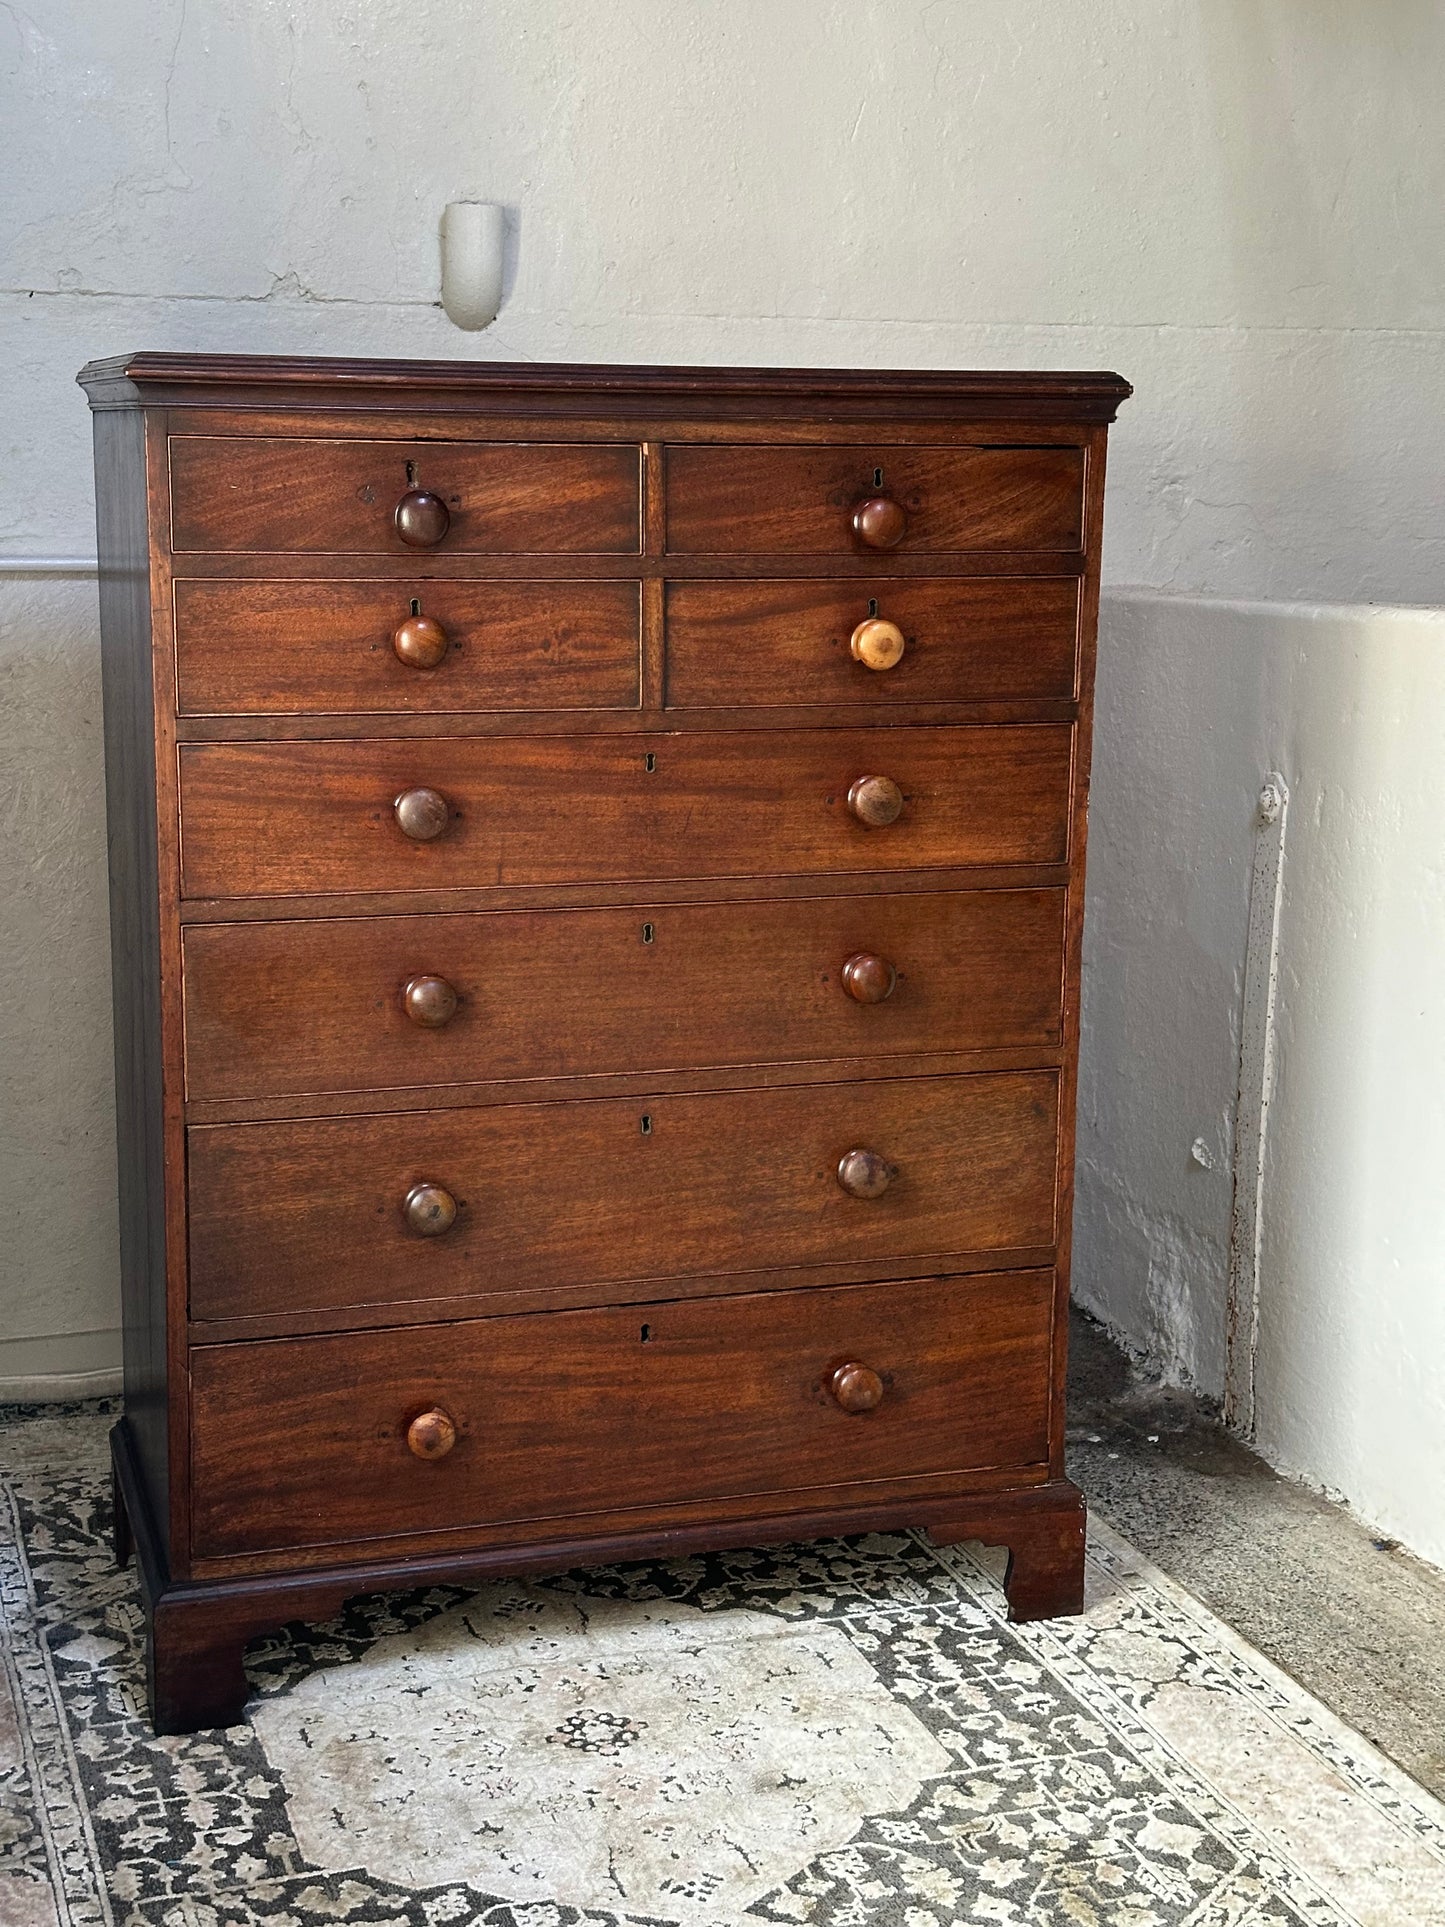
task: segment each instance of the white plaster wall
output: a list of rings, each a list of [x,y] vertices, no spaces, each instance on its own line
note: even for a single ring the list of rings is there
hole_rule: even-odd
[[[0,558],[87,553],[93,545],[88,418],[72,376],[84,359],[137,347],[825,364],[1115,366],[1137,384],[1113,441],[1106,574],[1153,588],[1229,596],[1445,600],[1445,298],[1442,294],[1445,16],[1435,0],[971,0],[610,1],[307,0],[19,0],[0,9],[0,368]],[[1079,1251],[1084,1288],[1182,1374],[1217,1379],[1217,1205],[1227,1148],[1233,935],[1245,881],[1227,834],[1252,805],[1256,719],[1219,704],[1233,689],[1182,648],[1168,674],[1137,637],[1138,688],[1117,681],[1130,633],[1120,613],[1099,714],[1098,785],[1164,802],[1217,776],[1231,799],[1226,818],[1183,819],[1171,844],[1101,808],[1092,943],[1106,945],[1136,996],[1092,1010],[1085,1097],[1097,1115]],[[116,1322],[110,1163],[93,592],[81,584],[0,578],[5,674],[3,797],[8,824],[0,980],[0,1381],[97,1366]],[[500,198],[513,209],[513,256],[501,320],[483,336],[459,335],[437,309],[436,220],[447,199]],[[1159,1039],[1198,1030],[1210,1076],[1135,1106]],[[1219,1150],[1214,1173],[1170,1161],[1183,1114]],[[1189,906],[1178,937],[1164,897],[1107,913],[1146,874]],[[43,982],[74,983],[78,1010],[28,1021]],[[1153,942],[1188,968],[1176,982],[1155,980]]]
[[[1241,997],[1256,800],[1262,777],[1277,768],[1290,786],[1281,913],[1273,1095],[1268,1112],[1260,1256],[1255,1437],[1270,1462],[1345,1497],[1368,1521],[1445,1565],[1445,969],[1445,611],[1240,604],[1125,593],[1107,597],[1101,620],[1098,757],[1092,806],[1076,1262],[1077,1295],[1178,1380],[1222,1393]],[[1200,1138],[1213,1168],[1191,1155]]]

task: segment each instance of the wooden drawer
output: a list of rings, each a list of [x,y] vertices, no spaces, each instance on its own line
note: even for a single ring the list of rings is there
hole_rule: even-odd
[[[637,443],[506,443],[181,435],[170,438],[171,541],[174,551],[271,551],[386,555],[406,559],[414,570],[419,554],[636,553],[640,547],[641,459]],[[408,545],[397,532],[396,511],[401,498],[412,490],[432,492],[446,504],[450,525],[439,542],[423,549]]]
[[[193,1550],[202,1558],[729,1498],[1003,1468],[1041,1467],[1046,1457],[1053,1273],[1035,1272],[773,1293],[199,1349],[191,1354]],[[882,1400],[871,1410],[845,1412],[831,1389],[836,1371],[855,1362],[882,1379]],[[457,1442],[440,1459],[422,1460],[408,1447],[408,1428],[419,1415],[438,1408],[453,1422]]]
[[[667,589],[667,701],[672,706],[943,702],[1074,697],[1079,585],[1077,578],[902,579],[857,581],[671,582]],[[903,657],[885,670],[872,670],[853,657],[849,639],[871,615],[894,623],[906,637]]]
[[[196,1319],[311,1311],[783,1267],[1049,1246],[1053,1244],[1058,1074],[1036,1071],[624,1099],[594,1100],[194,1128],[189,1133],[191,1311]],[[455,1222],[439,1235],[417,1235],[406,1215],[414,1186],[440,1186],[455,1205]],[[879,1196],[851,1196],[840,1182],[840,1159],[855,1149],[873,1152],[894,1174]]]
[[[1065,894],[1060,890],[882,895],[580,910],[192,925],[183,936],[187,1087],[192,1097],[237,1098],[483,1081],[890,1056],[898,1053],[1058,1046],[1061,1036]],[[887,991],[880,1002],[859,1002],[845,988],[843,964],[862,954],[879,957],[898,974],[890,992],[884,975],[857,988]]]
[[[866,499],[885,495],[904,509],[907,526],[891,552],[899,555],[997,550],[1079,552],[1082,542],[1084,456],[1080,448],[840,445],[776,447],[677,444],[666,450],[667,549],[672,553],[869,554],[852,527],[854,511]]]
[[[277,582],[183,578],[174,585],[178,707],[182,714],[209,715],[387,711],[438,714],[477,711],[636,709],[640,702],[640,585],[636,582],[485,581],[417,578],[410,581]],[[406,658],[441,649],[436,663]]]
[[[186,745],[180,752],[183,890],[192,898],[836,872],[883,872],[959,866],[1060,863],[1068,854],[1071,729],[1067,724],[939,729],[669,734],[576,738],[428,739]],[[896,822],[868,829],[850,811],[849,792],[860,779],[881,774],[896,782],[905,802]],[[399,827],[393,803],[420,788],[433,790],[448,806],[444,829],[431,841],[412,841]]]

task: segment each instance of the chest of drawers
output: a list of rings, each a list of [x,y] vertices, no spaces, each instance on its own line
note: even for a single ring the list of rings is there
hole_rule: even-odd
[[[127,1399],[113,1437],[118,1557],[136,1552],[149,1620],[151,1713],[161,1732],[238,1718],[247,1639],[367,1590],[734,1544],[909,1526],[1005,1546],[1016,1618],[1079,1608],[1084,1506],[1063,1475],[1063,1383],[1086,795],[1106,429],[1129,387],[1115,376],[570,368],[139,355],[84,370],[95,425],[112,890]]]

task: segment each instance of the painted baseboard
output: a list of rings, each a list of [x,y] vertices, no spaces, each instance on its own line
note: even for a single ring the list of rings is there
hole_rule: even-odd
[[[114,1395],[122,1388],[121,1333],[116,1329],[0,1339],[0,1403],[40,1404]]]

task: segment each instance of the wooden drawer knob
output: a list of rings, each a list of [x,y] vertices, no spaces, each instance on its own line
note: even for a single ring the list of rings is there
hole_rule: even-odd
[[[875,1200],[883,1195],[895,1174],[895,1168],[876,1151],[858,1148],[844,1154],[837,1167],[837,1180],[842,1189],[852,1197],[864,1200]]]
[[[838,1404],[846,1413],[855,1414],[871,1411],[880,1404],[884,1393],[884,1384],[880,1374],[863,1364],[850,1361],[837,1367],[828,1381],[830,1391]]]
[[[418,1237],[440,1237],[451,1229],[457,1217],[457,1205],[453,1196],[442,1186],[429,1182],[421,1182],[412,1187],[404,1200],[403,1211],[409,1229]]]
[[[902,811],[905,799],[897,783],[885,776],[870,775],[857,778],[850,786],[847,797],[848,807],[858,821],[868,828],[882,827],[895,823]]]
[[[440,496],[429,490],[410,489],[399,499],[395,513],[395,525],[400,539],[410,547],[436,547],[445,537],[450,527],[450,512]]]
[[[843,963],[841,974],[844,989],[853,1000],[862,1004],[877,1004],[887,999],[893,992],[897,979],[896,969],[888,960],[871,953],[855,953]]]
[[[420,1459],[432,1461],[445,1457],[457,1443],[457,1428],[451,1417],[442,1408],[433,1408],[417,1416],[408,1426],[406,1436],[409,1449]]]
[[[881,618],[867,618],[856,626],[850,638],[850,650],[854,659],[872,671],[886,671],[896,666],[905,652],[906,640],[900,628],[892,622]]]
[[[905,531],[907,518],[904,510],[898,502],[886,496],[873,496],[860,503],[853,513],[853,527],[857,538],[866,546],[876,549],[889,549],[897,545]]]
[[[443,977],[432,975],[417,975],[408,980],[401,995],[406,1016],[415,1024],[424,1028],[442,1028],[452,1019],[458,1007],[457,991]]]
[[[415,841],[429,841],[439,837],[448,826],[450,811],[447,801],[439,792],[424,786],[404,792],[394,800],[394,814],[398,826],[407,837]]]
[[[393,649],[399,660],[408,667],[424,670],[435,669],[447,654],[449,640],[444,627],[433,618],[423,615],[414,615],[405,619],[392,634]]]

